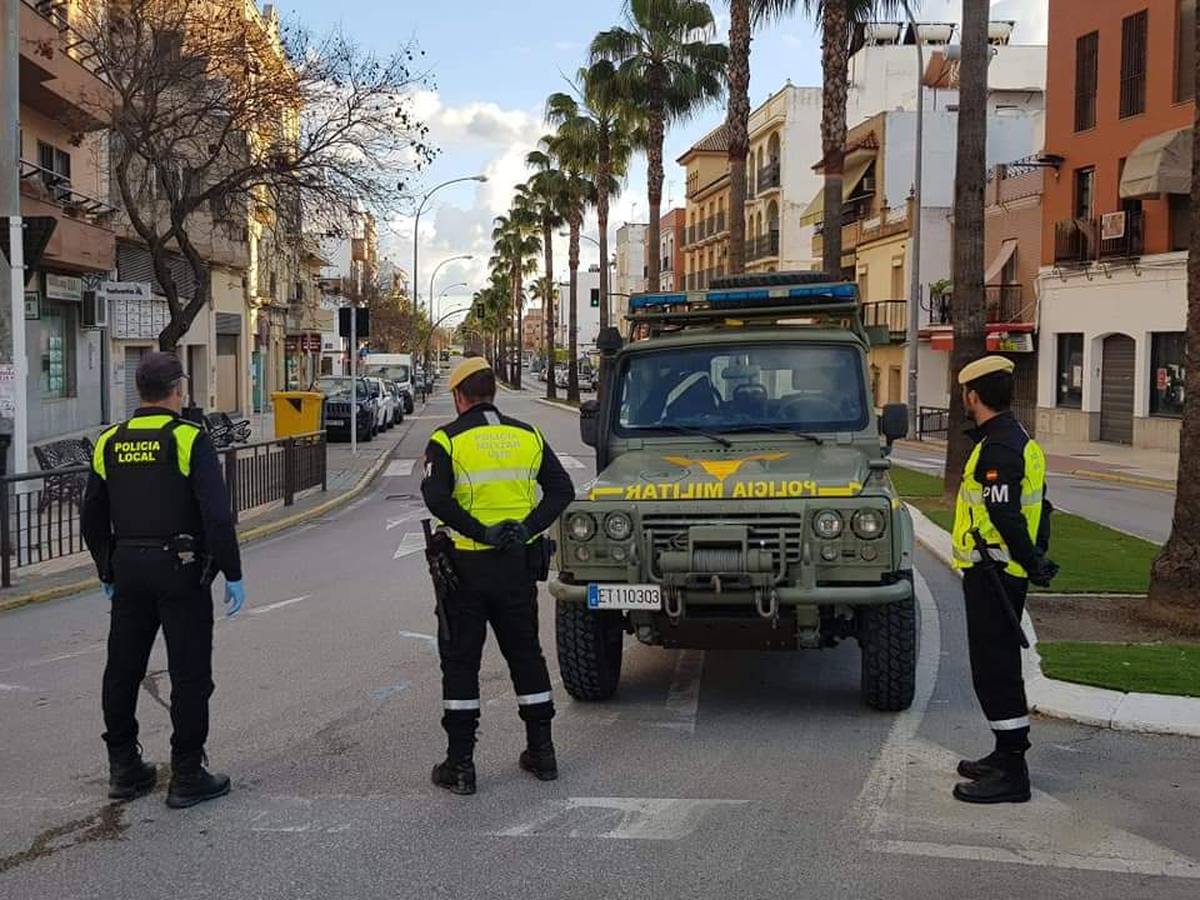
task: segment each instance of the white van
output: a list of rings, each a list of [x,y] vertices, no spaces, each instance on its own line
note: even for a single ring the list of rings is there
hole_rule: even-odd
[[[413,367],[412,355],[408,353],[368,353],[363,360],[361,374],[392,380],[399,386],[403,398],[404,410],[406,414],[412,413],[414,408]]]

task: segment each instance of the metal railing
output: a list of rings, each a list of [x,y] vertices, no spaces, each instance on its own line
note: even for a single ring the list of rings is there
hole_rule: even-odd
[[[989,324],[1028,323],[1035,321],[1035,306],[1031,303],[1026,305],[1023,292],[1023,287],[1019,284],[1001,284],[999,285],[986,285],[984,289],[985,321]],[[953,311],[952,292],[930,294],[930,325],[953,325]]]
[[[85,552],[81,526],[83,492],[91,467],[83,465],[17,475],[0,475],[0,587],[11,587],[13,570]],[[326,437],[324,431],[217,450],[222,466],[234,522],[244,513],[281,500],[286,507],[293,504],[297,494],[310,489],[327,487]]]
[[[922,441],[925,437],[939,435],[948,436],[949,430],[949,410],[944,408],[920,406],[918,410],[916,421],[917,429],[917,439]]]
[[[759,170],[757,178],[757,187],[758,193],[762,193],[766,191],[780,186],[780,164],[777,159],[765,165]]]
[[[893,299],[878,301],[867,301],[862,304],[863,325],[867,327],[886,327],[892,340],[904,340],[907,334],[907,301],[902,299]]]
[[[745,246],[745,256],[748,262],[766,257],[779,256],[779,231],[772,231],[767,234],[748,239]]]

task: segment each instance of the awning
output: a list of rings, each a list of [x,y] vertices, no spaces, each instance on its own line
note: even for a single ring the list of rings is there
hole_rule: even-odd
[[[1002,244],[996,256],[985,272],[984,285],[992,284],[998,278],[1015,251],[1017,246],[1017,239],[1005,239]]]
[[[1160,134],[1145,140],[1127,157],[1121,176],[1119,194],[1121,198],[1150,198],[1165,194],[1191,194],[1192,132],[1189,127]]]
[[[847,165],[843,174],[843,201],[845,201],[861,182],[868,168],[875,160],[874,154]],[[802,215],[800,220],[802,225],[807,225],[823,220],[824,210],[824,187],[822,186]]]
[[[1037,349],[1033,337],[1034,325],[1030,323],[987,323],[986,328],[986,348],[988,352],[1021,353],[1033,353]],[[949,352],[953,350],[954,340],[953,328],[950,326],[922,329],[921,338],[928,338],[931,350]]]

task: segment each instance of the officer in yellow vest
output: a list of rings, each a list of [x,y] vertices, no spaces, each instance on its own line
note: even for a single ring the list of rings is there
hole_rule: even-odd
[[[135,710],[150,653],[160,626],[165,637],[171,685],[172,772],[167,805],[179,809],[229,793],[229,776],[209,773],[202,765],[209,724],[213,614],[210,585],[217,571],[225,575],[227,615],[236,614],[245,600],[238,543],[219,461],[211,441],[199,426],[180,417],[185,395],[186,375],[174,354],[150,352],[141,359],[135,377],[141,405],[132,418],[103,432],[96,445],[82,512],[82,532],[112,606],[102,698],[110,765],[109,798],[128,800],[155,787],[156,769],[142,760]]]
[[[962,570],[972,679],[978,699],[995,736],[995,750],[981,759],[960,761],[957,772],[967,780],[955,786],[954,795],[961,801],[975,803],[1024,802],[1031,796],[1026,756],[1030,723],[1022,675],[1019,621],[1024,607],[1028,583],[1046,586],[1058,568],[1044,556],[1049,540],[1049,505],[1045,499],[1045,454],[1011,413],[1014,362],[1000,356],[988,356],[964,366],[959,375],[965,413],[974,423],[975,446],[966,463],[958,496],[952,537],[955,567]]]
[[[571,480],[537,428],[499,413],[494,404],[496,380],[486,360],[475,356],[460,363],[448,380],[459,418],[435,431],[425,451],[424,501],[453,539],[452,564],[458,581],[445,600],[438,636],[443,676],[443,726],[448,736],[447,759],[433,769],[432,783],[457,794],[474,794],[476,785],[473,751],[480,712],[479,667],[489,621],[508,665],[516,693],[520,717],[526,723],[527,749],[519,757],[519,766],[541,780],[555,780],[558,768],[550,728],[554,712],[549,676],[538,638],[537,580],[545,578],[549,560],[548,546],[539,535],[557,519],[575,495]]]

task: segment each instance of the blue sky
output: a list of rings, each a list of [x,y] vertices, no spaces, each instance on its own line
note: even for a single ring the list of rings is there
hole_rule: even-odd
[[[431,127],[431,138],[443,151],[426,175],[426,185],[483,171],[490,177],[486,186],[470,183],[445,189],[431,201],[421,219],[421,294],[428,293],[428,275],[440,260],[462,253],[474,253],[474,261],[447,264],[438,275],[439,286],[467,280],[472,288],[448,293],[443,310],[461,306],[485,277],[491,218],[508,207],[513,185],[527,176],[522,160],[543,132],[541,112],[547,94],[564,88],[563,76],[573,74],[584,61],[588,43],[595,33],[619,21],[621,0],[406,0],[391,4],[370,0],[295,0],[278,4],[282,17],[296,16],[318,33],[338,24],[360,44],[384,54],[413,39],[423,49],[435,88],[414,99],[415,106]],[[751,105],[756,105],[789,80],[799,85],[820,84],[819,40],[809,19],[797,14],[755,35],[752,51]],[[724,119],[724,107],[712,106],[669,133],[665,153],[667,182],[663,198],[683,204],[683,175],[673,160],[693,142]],[[995,0],[993,15],[1020,21],[1017,41],[1044,42],[1047,0]],[[644,160],[638,158],[612,216],[611,231],[624,221],[646,221]],[[381,252],[406,268],[412,267],[412,219],[403,217],[381,228]],[[961,0],[923,0],[920,19],[949,22],[960,18]],[[712,2],[721,40],[727,40],[727,4]],[[565,268],[565,241],[556,241],[556,268]],[[597,262],[594,247],[585,241],[583,263]]]

